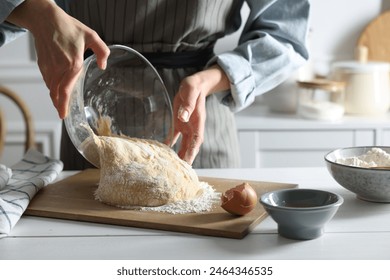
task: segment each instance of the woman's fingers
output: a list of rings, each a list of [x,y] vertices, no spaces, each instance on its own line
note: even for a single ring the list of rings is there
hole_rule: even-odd
[[[183,136],[183,138],[187,138],[185,142],[186,144],[181,149],[185,148],[185,152],[182,158],[191,165],[196,157],[204,140],[204,133],[206,116],[205,101],[206,100],[204,96],[200,95],[198,99],[196,110],[193,113],[188,123],[186,123],[189,133],[189,134]]]
[[[76,73],[76,69],[72,70],[74,71],[70,71],[65,74],[62,79],[59,85],[58,92],[58,103],[57,108],[56,106],[60,118],[63,119],[67,116],[68,112],[70,98],[74,87],[77,80],[80,74],[82,69],[79,69],[78,73]]]
[[[190,164],[192,164],[198,153],[203,142],[204,130],[206,113],[205,106],[205,94],[202,94],[202,90],[198,87],[199,85],[194,78],[191,76],[184,79],[182,82],[178,92],[175,97],[174,102],[174,131],[172,144],[176,143],[177,139],[181,134],[182,138],[180,148],[178,152],[178,156]]]
[[[182,122],[188,122],[193,112],[196,108],[198,99],[201,94],[201,90],[198,87],[199,84],[197,82],[191,75],[182,81],[177,94],[175,97],[177,103],[176,108],[177,118]]]
[[[86,44],[85,42],[86,49],[91,49],[94,53],[96,56],[97,64],[100,69],[105,70],[107,65],[107,60],[109,56],[110,52],[110,50],[107,45],[103,42],[97,34],[96,32],[93,32],[86,37]]]

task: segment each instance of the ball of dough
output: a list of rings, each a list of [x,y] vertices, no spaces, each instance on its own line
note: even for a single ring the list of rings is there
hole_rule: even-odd
[[[121,207],[146,206],[159,206],[176,201],[193,199],[201,194],[202,190],[197,175],[190,165],[179,158],[177,154],[169,147],[157,141],[134,138],[100,136],[92,135],[93,139],[96,145],[100,158],[100,180],[98,188],[95,193],[95,198],[104,203]]]

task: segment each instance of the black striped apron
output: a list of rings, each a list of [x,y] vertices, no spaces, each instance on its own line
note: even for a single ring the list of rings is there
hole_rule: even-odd
[[[216,40],[238,26],[228,21],[234,13],[239,13],[242,1],[226,0],[105,0],[85,0],[83,1],[72,1],[69,5],[69,13],[96,31],[107,44],[120,44],[129,46],[144,54],[169,53],[181,52],[186,53],[213,48]],[[216,97],[211,95],[207,99],[206,106],[207,114],[204,138],[204,142],[193,164],[193,168],[230,168],[239,167],[240,161],[237,134],[234,116],[227,107],[219,103]],[[172,101],[182,79],[202,69],[204,66],[168,67],[155,65],[166,86]],[[64,163],[64,169],[82,169],[91,167],[76,150],[63,127],[63,134],[61,144],[61,159]]]

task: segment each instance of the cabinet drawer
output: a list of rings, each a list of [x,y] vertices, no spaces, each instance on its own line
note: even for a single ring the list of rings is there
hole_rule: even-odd
[[[382,134],[382,138],[381,145],[386,146],[390,146],[390,130],[386,129],[385,129]]]
[[[297,151],[299,150],[290,150],[286,151],[264,151],[258,154],[255,165],[258,167],[309,167],[325,167],[325,162],[324,157],[329,150]]]
[[[356,146],[375,145],[376,137],[375,130],[367,129],[361,129],[359,130],[290,130],[271,131],[267,130],[251,131],[239,131],[239,136],[241,156],[241,167],[246,168],[271,167],[287,167],[310,166],[323,166],[323,156],[328,152],[334,149],[344,147]]]
[[[258,131],[256,136],[259,150],[277,150],[306,149],[310,150],[317,149],[332,149],[336,147],[347,147],[356,145],[357,140],[355,131],[351,130],[335,131],[328,131],[318,130],[316,131]],[[367,140],[359,139],[359,143],[372,144],[373,132],[367,134]]]

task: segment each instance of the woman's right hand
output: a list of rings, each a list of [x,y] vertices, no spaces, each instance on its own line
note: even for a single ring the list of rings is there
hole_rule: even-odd
[[[38,65],[46,85],[50,91],[50,96],[55,107],[61,119],[66,118],[68,111],[68,106],[72,90],[82,69],[84,58],[84,53],[87,49],[91,49],[96,55],[98,65],[101,69],[105,69],[110,50],[107,46],[93,30],[67,14],[53,2],[49,0],[26,0],[13,11],[7,20],[14,24],[27,29],[31,32],[34,38],[36,51],[38,59]]]
[[[183,79],[177,94],[175,96],[173,104],[174,128],[172,138],[166,140],[166,144],[173,146],[182,135],[181,145],[178,154],[181,159],[192,165],[199,151],[204,139],[204,131],[206,119],[206,98],[213,93],[229,89],[230,87],[230,82],[224,71],[217,65],[213,65],[207,69],[196,73]]]

